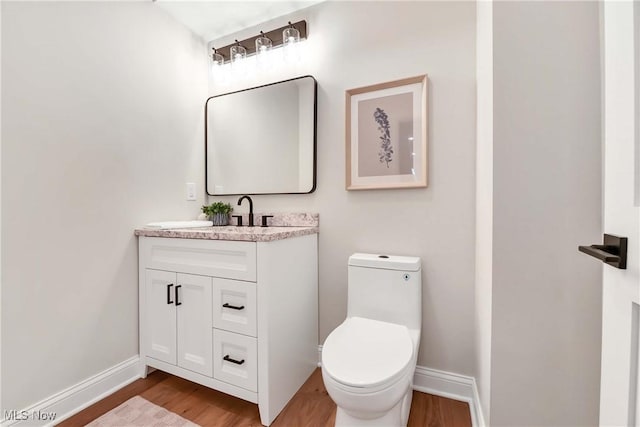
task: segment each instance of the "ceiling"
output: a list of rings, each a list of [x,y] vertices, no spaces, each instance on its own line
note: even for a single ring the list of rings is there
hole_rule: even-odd
[[[220,38],[284,15],[320,2],[324,0],[272,1],[242,1],[238,0],[216,1],[154,0],[156,4],[166,10],[179,21],[203,38],[206,42]]]

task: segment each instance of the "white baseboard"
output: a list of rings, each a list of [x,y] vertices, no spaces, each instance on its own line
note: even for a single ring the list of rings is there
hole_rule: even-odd
[[[475,412],[475,418],[474,418],[474,413],[472,410],[472,421],[475,422],[474,426],[481,427],[487,427],[486,419],[484,417],[483,411],[479,395],[479,393],[476,381],[474,378],[473,390],[474,394],[473,403],[473,408]]]
[[[468,376],[437,370],[421,366],[417,366],[414,376],[414,390],[434,395],[448,398],[468,403],[470,411],[473,427],[484,427],[485,423],[481,413],[481,406],[479,400],[475,378]]]
[[[0,422],[1,427],[18,426],[49,426],[62,421],[127,385],[140,377],[139,356],[135,356],[102,372],[45,399],[21,411],[15,411],[13,419],[6,419],[7,414],[1,414],[3,418]],[[48,419],[51,414],[55,414],[55,420]]]
[[[414,376],[414,382],[413,389],[417,391],[465,402],[469,404],[473,427],[484,427],[485,424],[476,383],[475,378],[468,376],[437,370],[421,366],[417,366]],[[322,345],[318,346],[318,366],[321,366]]]

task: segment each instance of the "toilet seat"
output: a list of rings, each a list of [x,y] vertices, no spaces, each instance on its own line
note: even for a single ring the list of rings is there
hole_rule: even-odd
[[[324,371],[337,383],[348,388],[354,388],[354,392],[369,392],[375,389],[383,388],[393,383],[412,367],[413,345],[407,326],[358,317],[352,317],[347,319],[328,336],[323,346],[322,353],[322,363]]]

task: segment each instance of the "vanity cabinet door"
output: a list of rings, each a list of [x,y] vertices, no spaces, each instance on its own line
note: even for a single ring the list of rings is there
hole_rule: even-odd
[[[209,377],[213,377],[212,354],[212,336],[211,332],[212,318],[212,277],[177,273],[178,290],[176,296],[177,328],[177,365]]]
[[[146,321],[147,333],[146,354],[155,359],[172,364],[176,364],[176,307],[174,303],[176,280],[176,273],[156,270],[146,269]]]

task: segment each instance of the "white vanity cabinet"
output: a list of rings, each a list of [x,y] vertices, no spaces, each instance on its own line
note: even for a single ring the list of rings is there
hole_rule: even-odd
[[[145,377],[149,366],[258,404],[262,423],[268,426],[318,365],[317,237],[316,233],[270,241],[233,241],[139,236],[139,279],[141,376]]]

